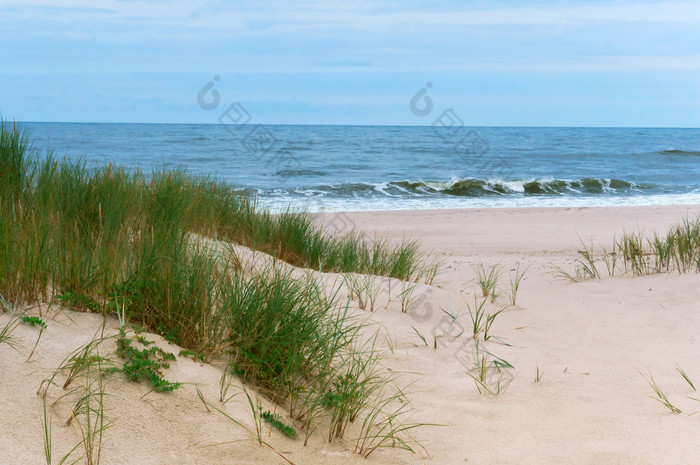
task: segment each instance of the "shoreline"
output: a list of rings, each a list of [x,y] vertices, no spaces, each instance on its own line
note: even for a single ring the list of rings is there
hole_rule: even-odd
[[[499,210],[503,211],[508,210],[518,211],[523,210],[545,210],[549,211],[560,210],[569,210],[574,209],[581,210],[604,209],[636,209],[659,208],[681,208],[696,209],[700,210],[700,203],[678,203],[674,204],[669,204],[627,205],[619,205],[601,206],[597,205],[587,206],[539,206],[505,207],[500,206],[490,207],[480,207],[433,209],[417,209],[395,210],[364,210],[360,211],[352,210],[317,212],[313,214],[328,215],[343,213],[361,214],[403,212],[430,212],[432,213],[443,212],[482,211]]]
[[[496,209],[564,208],[608,208],[689,206],[700,205],[700,194],[679,194],[677,199],[656,203],[642,202],[638,203],[594,202],[595,199],[570,197],[577,201],[564,204],[547,204],[546,199],[532,197],[530,203],[514,204],[512,199],[499,202],[480,203],[473,198],[467,198],[473,202],[469,205],[456,205],[451,201],[449,206],[442,207],[446,199],[423,199],[412,202],[410,198],[402,199],[401,205],[395,208],[390,204],[381,201],[363,202],[365,206],[353,207],[352,202],[343,199],[338,206],[333,198],[330,202],[325,202],[314,199],[298,199],[282,201],[258,201],[261,207],[269,210],[273,213],[278,213],[288,209],[297,210],[304,210],[312,214],[331,213],[360,213],[367,212],[455,210]],[[381,205],[373,207],[377,203]]]
[[[691,205],[590,207],[485,208],[433,210],[399,210],[363,212],[332,212],[314,214],[331,233],[343,233],[357,230],[371,237],[375,234],[395,240],[405,237],[419,240],[427,249],[437,251],[453,248],[461,249],[465,241],[475,247],[484,247],[487,251],[498,253],[503,251],[503,245],[507,245],[510,250],[543,251],[571,251],[580,246],[579,238],[589,244],[606,247],[624,232],[660,232],[686,218],[692,219],[700,215],[700,203]],[[551,238],[546,232],[553,229],[560,231]]]

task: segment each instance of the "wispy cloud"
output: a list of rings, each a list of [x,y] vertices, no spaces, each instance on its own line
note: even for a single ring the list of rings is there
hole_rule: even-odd
[[[402,76],[407,84],[391,93],[395,109],[403,106],[401,92],[408,93],[426,77],[439,78],[448,86],[469,83],[462,94],[487,93],[493,82],[508,81],[516,93],[525,74],[543,83],[569,82],[581,97],[594,90],[588,83],[591,74],[625,76],[643,99],[650,99],[659,88],[687,97],[688,106],[684,114],[696,117],[692,109],[700,84],[700,2],[623,0],[608,2],[542,0],[535,2],[498,0],[479,2],[410,0],[398,1],[268,0],[256,1],[74,0],[69,3],[53,0],[4,0],[0,6],[0,40],[14,45],[0,49],[0,75],[28,100],[36,96],[36,87],[21,86],[28,76],[95,76],[93,88],[77,88],[68,81],[45,79],[53,101],[72,92],[94,92],[101,102],[107,102],[119,76],[155,76],[170,83],[183,105],[189,95],[181,76],[197,73],[205,80],[215,73],[236,77],[238,99],[251,98],[267,109],[303,98],[321,108],[325,99],[332,108],[348,107],[342,114],[367,114],[359,108],[377,103],[376,113],[388,119],[389,103],[376,97],[393,89],[378,76]],[[119,85],[120,98],[134,98],[133,107],[147,97],[135,81],[128,80],[132,94]],[[5,90],[0,91],[0,110],[25,112]],[[253,74],[265,85],[266,93],[240,83]],[[610,78],[609,97],[612,103],[623,81]],[[301,82],[290,76],[304,76],[318,91],[307,94]],[[349,85],[353,79],[366,85],[364,90]],[[550,99],[545,90],[538,90],[540,100]],[[318,109],[318,119],[326,119],[328,114]],[[680,85],[673,73],[684,75]],[[597,92],[605,78],[595,84]]]

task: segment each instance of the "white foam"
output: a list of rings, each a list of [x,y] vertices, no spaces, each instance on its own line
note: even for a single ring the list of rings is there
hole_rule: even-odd
[[[525,183],[530,182],[528,181],[508,181],[506,182],[501,182],[502,185],[512,192],[523,193],[525,192]]]
[[[620,206],[675,205],[681,205],[700,204],[700,189],[692,193],[684,194],[665,194],[638,196],[541,196],[537,196],[513,198],[507,196],[489,197],[458,197],[433,199],[396,197],[339,199],[327,198],[320,198],[308,207],[310,212],[331,211],[376,211],[399,210],[444,209],[475,208],[518,208],[541,207],[587,207]],[[260,205],[273,211],[281,211],[290,206],[297,207],[302,204],[301,200],[296,201],[288,199],[260,199]]]

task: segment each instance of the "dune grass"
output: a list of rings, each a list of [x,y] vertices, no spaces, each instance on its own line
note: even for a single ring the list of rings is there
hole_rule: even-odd
[[[183,170],[156,170],[150,177],[137,170],[130,171],[110,165],[91,170],[81,161],[58,160],[50,153],[40,157],[21,128],[2,123],[0,127],[0,210],[2,217],[0,228],[0,288],[7,299],[28,301],[47,300],[51,287],[76,295],[106,295],[110,287],[134,275],[148,280],[154,276],[141,275],[161,271],[155,257],[182,254],[186,246],[185,236],[194,233],[244,245],[265,252],[296,266],[335,272],[350,272],[394,277],[404,280],[433,280],[435,269],[427,264],[415,241],[406,241],[393,246],[382,240],[370,242],[358,234],[335,236],[325,234],[320,225],[304,213],[291,210],[276,214],[257,208],[255,199],[231,186],[212,179],[190,176]]]
[[[303,425],[306,436],[322,427],[327,428],[329,441],[343,436],[346,425],[371,406],[374,393],[387,381],[376,366],[381,354],[373,347],[357,346],[362,325],[348,316],[348,307],[339,302],[337,290],[328,294],[322,281],[298,275],[275,263],[249,274],[244,271],[231,246],[222,251],[218,241],[241,244],[262,251],[296,266],[328,271],[386,276],[413,282],[433,280],[438,268],[426,261],[416,242],[406,241],[393,246],[382,240],[370,242],[360,235],[329,236],[307,214],[290,210],[276,215],[258,208],[255,199],[229,185],[211,179],[190,176],[183,170],[157,170],[148,176],[138,170],[129,171],[110,165],[90,170],[82,161],[57,160],[51,152],[40,157],[21,127],[1,123],[0,128],[0,295],[15,303],[49,302],[54,300],[73,309],[117,315],[122,329],[127,321],[157,333],[208,360],[225,355],[230,361],[232,371],[272,400],[289,408],[289,416]],[[106,360],[94,358],[88,352],[71,354],[58,371],[67,372],[65,388],[84,370]],[[10,343],[11,324],[0,336]],[[221,400],[228,398],[222,387]]]
[[[700,272],[700,217],[692,219],[687,218],[681,222],[670,227],[665,234],[645,235],[641,233],[623,233],[619,240],[615,239],[611,250],[602,249],[602,253],[596,254],[592,245],[589,249],[582,243],[583,249],[578,251],[580,257],[576,261],[576,266],[573,274],[558,270],[561,276],[575,282],[589,278],[600,278],[601,276],[595,264],[602,261],[605,265],[609,276],[615,276],[615,272],[629,273],[636,276],[675,272],[679,273]]]
[[[694,384],[687,373],[679,366],[677,364],[676,369],[676,370],[683,378],[693,390],[694,391],[696,391]]]
[[[544,371],[540,370],[538,363],[536,366],[536,371],[534,381],[535,383],[539,383],[541,381],[544,374]]]
[[[647,382],[654,391],[654,396],[650,395],[649,397],[656,401],[660,403],[670,411],[673,413],[681,413],[681,410],[671,403],[665,394],[655,381],[651,373],[649,373],[649,377],[645,376],[642,372],[638,370],[638,372]]]
[[[356,441],[354,452],[366,458],[378,449],[388,447],[395,447],[415,453],[414,446],[427,452],[423,446],[408,434],[413,429],[425,426],[440,426],[435,424],[417,423],[411,422],[405,419],[411,411],[410,405],[406,402],[404,392],[394,386],[383,386],[377,397],[381,400],[370,407],[361,425],[361,433]]]
[[[478,283],[484,297],[495,296],[497,284],[502,272],[499,265],[494,265],[487,269],[482,262],[477,265],[472,265],[472,269],[474,270],[476,276],[474,280]]]
[[[51,387],[60,385],[56,381],[59,374],[65,376],[65,381],[62,386],[63,393],[49,406],[52,407],[61,400],[67,400],[72,407],[70,416],[65,422],[66,426],[75,425],[80,438],[79,442],[58,461],[59,464],[84,462],[88,465],[100,465],[104,432],[113,425],[107,417],[104,402],[106,395],[103,378],[112,372],[115,366],[109,358],[100,354],[99,347],[113,337],[99,337],[95,335],[91,340],[68,355],[51,376],[42,381],[37,394],[41,394],[43,402],[42,423],[42,433],[45,458],[47,465],[52,464],[52,421],[50,412],[51,408],[47,408],[47,394]],[[70,385],[78,380],[82,382],[81,386],[69,389]],[[82,450],[82,456],[77,459],[73,457],[76,452]]]
[[[510,287],[509,298],[511,305],[515,306],[516,304],[518,291],[519,291],[521,281],[531,265],[528,265],[524,268],[521,269],[521,264],[517,262],[517,265],[513,275],[509,275]]]
[[[21,343],[18,337],[12,335],[13,331],[19,326],[20,322],[19,318],[18,318],[13,315],[8,321],[0,330],[0,344],[6,344],[10,347],[16,350],[20,347]]]

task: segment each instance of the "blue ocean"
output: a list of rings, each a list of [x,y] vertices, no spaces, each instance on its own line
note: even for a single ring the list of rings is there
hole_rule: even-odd
[[[159,168],[184,167],[188,172],[231,182],[258,196],[260,205],[273,209],[292,207],[315,211],[339,211],[505,207],[679,204],[700,203],[700,129],[616,128],[450,127],[282,125],[56,123],[24,123],[42,154],[52,148],[56,157],[84,160],[88,165],[114,164],[148,171]]]

